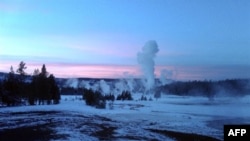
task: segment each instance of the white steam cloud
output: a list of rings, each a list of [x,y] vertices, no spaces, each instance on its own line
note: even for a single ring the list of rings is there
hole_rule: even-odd
[[[146,79],[146,90],[149,90],[153,88],[154,86],[155,81],[154,68],[155,62],[154,64],[154,59],[156,55],[156,54],[159,50],[156,41],[152,40],[151,40],[147,42],[145,42],[147,43],[143,46],[142,51],[137,54],[137,58],[139,65],[140,65]]]
[[[90,89],[91,87],[89,83],[89,81],[86,81],[82,80],[79,85],[79,86],[83,88]]]
[[[166,80],[172,78],[173,74],[173,71],[164,69],[162,71],[161,69],[160,80],[161,84],[164,85],[168,83],[170,81]]]
[[[126,90],[126,86],[124,82],[125,81],[120,80],[119,81],[115,83],[115,87],[114,94],[117,95],[122,93],[122,91]]]
[[[65,86],[68,86],[74,88],[78,88],[79,81],[77,81],[79,80],[75,78],[71,78],[69,79],[65,82]]]
[[[103,94],[109,94],[110,92],[110,86],[105,82],[107,81],[101,80],[100,81],[100,87],[102,91]]]

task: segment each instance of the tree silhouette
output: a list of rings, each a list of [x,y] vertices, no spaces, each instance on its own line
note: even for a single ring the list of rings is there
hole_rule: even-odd
[[[14,105],[19,105],[28,103],[30,105],[36,105],[37,103],[42,104],[58,104],[60,99],[60,93],[59,88],[57,85],[55,78],[52,74],[50,76],[48,72],[47,72],[45,64],[42,65],[41,72],[40,73],[39,69],[35,69],[32,77],[32,81],[27,81],[25,80],[30,80],[30,76],[26,75],[25,70],[27,68],[25,62],[21,61],[16,72],[19,74],[15,74],[14,70],[12,66],[10,67],[10,71],[3,81],[2,83],[0,80],[0,102],[5,105],[9,106]]]
[[[104,109],[106,108],[106,100],[104,96],[98,91],[93,91],[92,89],[88,90],[90,89],[83,89],[83,99],[85,99],[86,105],[93,106],[97,108]]]
[[[128,91],[122,91],[122,94],[121,94],[117,96],[117,100],[133,100],[133,99],[130,92]]]
[[[20,99],[18,99],[19,94],[20,90],[20,86],[19,84],[20,84],[18,79],[15,74],[13,70],[13,68],[11,65],[10,71],[4,80],[2,86],[3,84],[2,97],[2,102],[8,106],[20,104]]]
[[[27,65],[22,61],[21,61],[17,70],[17,74],[18,73],[22,75],[26,74],[25,73],[25,71],[24,70],[28,68],[24,65]]]
[[[48,76],[48,72],[47,72],[45,64],[43,64],[40,75],[45,78]]]
[[[21,82],[25,81],[24,80],[25,74],[26,76],[25,70],[28,68],[24,65],[27,65],[22,61],[21,61],[16,72],[21,75],[19,76],[21,77],[19,77]],[[13,69],[13,68],[12,67],[12,69]]]
[[[50,86],[50,96],[51,94],[50,98],[53,100],[53,104],[59,104],[60,96],[59,88],[56,83],[55,78],[52,73],[48,78],[48,81],[50,82],[48,82]]]
[[[30,99],[32,103],[32,101],[37,99],[39,105],[42,104],[51,104],[53,100],[53,104],[58,104],[60,99],[60,95],[59,88],[56,83],[55,78],[52,74],[48,77],[48,74],[50,73],[47,72],[45,64],[43,64],[40,74],[39,71],[36,69],[34,72],[34,74],[32,79],[33,95]]]
[[[40,72],[39,69],[35,69],[33,73],[33,76],[35,76],[39,75]]]

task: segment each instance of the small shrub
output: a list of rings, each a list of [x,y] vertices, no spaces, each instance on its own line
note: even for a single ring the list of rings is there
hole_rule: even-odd
[[[117,96],[117,100],[133,100],[131,93],[128,91],[123,91],[122,94],[121,94]]]
[[[83,99],[85,100],[86,104],[86,105],[93,106],[97,108],[104,109],[106,108],[106,100],[105,98],[100,92],[86,89],[84,89],[83,92]]]

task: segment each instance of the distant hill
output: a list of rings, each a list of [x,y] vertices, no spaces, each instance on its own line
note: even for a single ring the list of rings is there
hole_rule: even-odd
[[[0,81],[2,81],[5,77],[7,74],[7,73],[0,72]]]
[[[225,79],[227,80],[211,81],[190,81],[186,82],[176,81],[172,83],[162,86],[158,87],[158,88],[161,92],[178,95],[184,96],[187,95],[199,95],[208,97],[212,99],[216,96],[240,96],[249,95],[250,93],[250,79]]]
[[[185,81],[187,82],[182,81],[178,81],[168,80],[169,83],[162,85],[159,79],[155,79],[155,91],[168,94],[180,95],[184,96],[185,95],[201,95],[213,98],[214,96],[223,94],[227,95],[236,96],[240,96],[250,94],[250,79],[230,79],[215,81]],[[82,90],[83,86],[81,83],[85,83],[92,86],[99,84],[101,80],[104,80],[107,85],[109,85],[110,89],[113,90],[117,87],[116,83],[122,83],[123,87],[127,87],[127,89],[133,85],[133,92],[140,92],[145,93],[144,83],[141,79],[137,78],[132,79],[133,84],[128,84],[129,80],[122,79],[94,78],[56,78],[56,83],[61,89],[63,94],[69,94],[71,93],[82,94]],[[0,72],[0,81],[3,81],[5,77],[9,73]],[[32,82],[32,76],[26,76],[26,82]]]

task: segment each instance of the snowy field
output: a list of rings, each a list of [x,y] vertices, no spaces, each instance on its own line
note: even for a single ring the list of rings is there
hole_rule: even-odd
[[[81,96],[62,96],[60,105],[21,106],[23,107],[4,107],[0,108],[0,140],[75,140],[73,141],[83,140],[169,140],[223,140],[223,124],[250,124],[250,97],[236,98],[217,98],[213,101],[208,101],[208,99],[203,97],[183,97],[166,95],[157,100],[149,101],[115,101],[113,109],[109,109],[109,102],[107,102],[107,109],[97,109],[92,107],[86,106],[84,101],[81,100]]]

